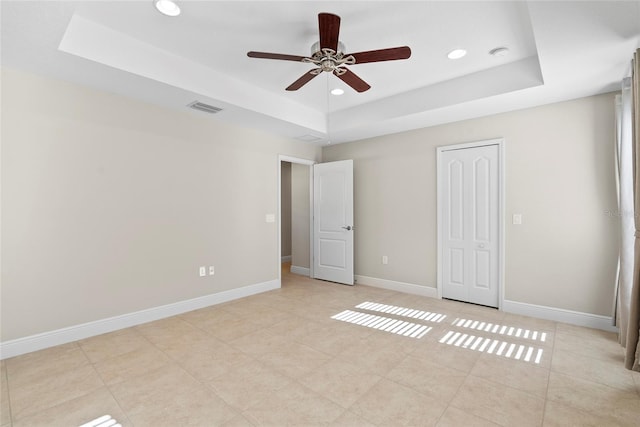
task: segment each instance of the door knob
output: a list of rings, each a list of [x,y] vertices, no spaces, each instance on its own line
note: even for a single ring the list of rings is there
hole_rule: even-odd
[[[483,248],[486,246],[483,244],[479,244],[478,246],[479,248]]]
[[[353,229],[353,227],[349,226],[342,226],[341,228],[345,229],[345,230],[349,231]]]

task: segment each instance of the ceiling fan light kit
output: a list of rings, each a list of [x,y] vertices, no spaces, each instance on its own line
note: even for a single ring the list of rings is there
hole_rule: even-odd
[[[346,55],[344,44],[339,41],[340,17],[329,13],[320,13],[318,17],[319,27],[319,42],[312,44],[310,57],[272,53],[251,51],[247,53],[248,57],[267,59],[286,60],[314,64],[317,68],[313,68],[285,89],[289,91],[294,91],[299,89],[315,77],[323,72],[332,73],[358,92],[367,91],[371,86],[347,68],[347,66],[366,63],[406,59],[411,56],[411,51],[408,46],[360,52]]]
[[[170,0],[155,0],[154,4],[157,10],[164,15],[172,17],[178,16],[181,12],[180,8],[174,1]]]
[[[447,56],[448,58],[453,60],[462,58],[462,57],[466,56],[467,52],[465,49],[458,48],[449,52]]]

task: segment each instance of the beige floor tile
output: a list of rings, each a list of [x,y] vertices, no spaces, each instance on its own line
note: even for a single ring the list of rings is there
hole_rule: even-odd
[[[216,425],[228,421],[237,414],[223,400],[207,387],[197,381],[182,369],[174,365],[167,366],[136,378],[110,386],[113,395],[135,425],[183,425],[187,426]]]
[[[11,421],[9,393],[6,364],[3,359],[0,363],[0,426],[8,425]]]
[[[467,376],[466,372],[461,371],[434,363],[427,359],[410,356],[405,359],[385,376],[389,379],[414,389],[418,391],[432,399],[447,403],[452,399]]]
[[[330,425],[338,427],[375,427],[375,425],[349,411],[345,411],[342,415],[332,422]]]
[[[171,364],[137,377],[131,378],[126,381],[108,386],[115,398],[126,413],[130,416],[140,412],[147,412],[168,405],[174,397],[195,393],[203,388],[202,384],[197,381],[185,371],[175,364]]]
[[[367,369],[369,372],[378,375],[384,375],[397,366],[409,353],[405,352],[406,348],[400,339],[391,341],[385,337],[377,336],[370,336],[362,338],[358,338],[335,357],[348,362],[357,361],[360,367]]]
[[[228,311],[234,315],[236,320],[237,319],[255,324],[259,328],[263,328],[288,319],[293,315],[281,310],[265,306],[261,304],[243,303],[224,307],[225,311]]]
[[[441,300],[409,294],[405,294],[394,292],[392,292],[380,298],[373,298],[371,302],[384,304],[393,306],[410,308],[411,309],[416,309],[428,311],[438,311],[433,309],[436,307],[443,308],[439,303]]]
[[[119,383],[155,370],[174,362],[165,354],[153,346],[148,345],[138,348],[126,353],[95,363],[94,366],[96,370],[107,385]]]
[[[465,381],[452,401],[451,406],[503,426],[539,426],[542,422],[544,407],[544,400],[527,393],[470,375]]]
[[[128,328],[79,341],[78,343],[89,359],[93,363],[121,355],[143,347],[148,347],[152,345],[136,330],[132,328]]]
[[[436,425],[438,427],[496,427],[499,425],[464,411],[451,406],[450,405],[441,417]]]
[[[412,353],[412,356],[422,359],[428,360],[443,366],[447,366],[465,372],[470,372],[480,356],[479,352],[454,346],[431,341],[433,342],[425,342]]]
[[[555,332],[556,330],[557,322],[549,320],[536,318],[509,313],[505,313],[503,320],[502,320],[504,324],[511,326],[525,327],[536,330],[540,331]]]
[[[618,342],[608,334],[603,337],[596,334],[595,337],[591,336],[582,336],[560,332],[556,332],[555,349],[578,354],[583,356],[587,356],[597,358],[622,364],[624,363],[624,351]]]
[[[193,326],[203,329],[208,329],[216,326],[219,322],[233,319],[237,317],[229,312],[224,310],[218,305],[183,313],[177,317]]]
[[[366,297],[370,299],[375,299],[382,300],[391,296],[400,294],[398,292],[382,288],[372,286],[364,284],[357,284],[354,288],[361,296]],[[417,297],[420,299],[432,299],[425,297]]]
[[[296,343],[290,343],[272,351],[255,356],[266,365],[292,378],[298,378],[314,370],[321,365],[329,360],[331,356],[313,349],[304,345]]]
[[[137,326],[134,329],[143,335],[154,344],[182,336],[200,331],[198,328],[177,316],[163,319]]]
[[[209,387],[228,404],[240,410],[245,410],[280,390],[294,383],[291,379],[257,361],[252,361],[216,378],[208,383]]]
[[[221,342],[222,345],[205,351],[195,351],[180,358],[177,362],[188,372],[197,379],[204,382],[212,380],[254,360],[253,358]]]
[[[614,342],[617,342],[617,337],[615,332],[609,332],[597,329],[583,327],[565,323],[557,323],[556,330],[557,333],[569,334],[584,338],[593,338],[599,340]]]
[[[211,391],[203,387],[187,394],[174,394],[173,399],[155,407],[144,409],[129,416],[135,426],[190,426],[194,427],[223,425],[237,415],[235,411]]]
[[[556,372],[584,379],[620,389],[629,392],[635,392],[636,390],[631,371],[625,369],[619,360],[609,361],[580,355],[573,352],[568,352],[554,349],[551,369]]]
[[[243,414],[249,421],[258,426],[324,426],[332,424],[344,411],[342,407],[299,384],[293,383],[275,392],[270,394],[247,410]]]
[[[475,365],[471,372],[474,376],[490,380],[494,382],[526,392],[538,397],[544,398],[546,394],[549,374],[549,370],[543,367],[517,360],[501,358],[486,354],[482,354]]]
[[[222,427],[253,427],[254,425],[247,418],[240,414],[233,418],[228,421],[224,422],[221,426]]]
[[[105,387],[96,390],[83,396],[73,399],[23,418],[14,423],[14,427],[35,427],[78,426],[98,418],[105,415],[109,415],[124,427],[131,425],[128,419],[111,394]]]
[[[223,342],[203,331],[197,330],[169,339],[158,340],[154,345],[159,349],[175,360],[181,360],[186,357],[195,352],[200,352],[207,353],[216,351],[216,349],[222,346]]]
[[[267,330],[256,331],[249,333],[229,342],[232,347],[254,357],[269,353],[275,352],[291,344],[291,341],[281,336],[275,335]]]
[[[475,426],[508,425],[636,425],[640,415],[640,374],[622,370],[622,351],[612,333],[508,314],[458,302],[421,297],[360,285],[348,287],[284,273],[281,289],[38,352],[0,362],[0,374],[7,374],[2,386],[1,427],[11,421],[5,413],[13,412],[15,426],[30,425],[79,425],[78,419],[106,410],[125,418],[118,420],[124,425],[216,425],[239,426],[264,425],[384,426],[407,425]],[[438,342],[449,330],[541,349],[541,363],[536,365],[490,354]],[[430,325],[430,332],[418,340],[332,319],[335,314],[348,309]],[[439,323],[357,308],[365,300],[442,314],[446,317]],[[451,323],[462,318],[514,328],[513,335],[497,334]],[[533,342],[531,338],[515,337],[517,328],[546,332],[546,342]],[[547,400],[543,421],[544,396]]]
[[[490,320],[496,322],[502,322],[505,316],[505,312],[492,308],[477,305],[473,304],[462,304],[459,312],[459,316],[464,317],[468,317],[474,320]]]
[[[262,331],[272,335],[286,339],[290,341],[295,341],[300,336],[308,333],[317,329],[322,328],[323,324],[292,314],[290,318],[267,327]]]
[[[637,393],[631,393],[597,383],[562,374],[551,372],[549,380],[547,399],[558,402],[578,410],[598,415],[607,414],[622,423],[637,423],[640,418],[640,398]]]
[[[294,338],[295,341],[330,355],[335,355],[341,352],[361,334],[368,335],[369,331],[357,331],[342,322],[319,323],[319,322],[308,321],[304,327],[300,329]]]
[[[10,388],[11,410],[14,422],[28,416],[68,401],[85,395],[103,386],[103,382],[93,367],[89,365],[62,373],[43,376],[31,382],[18,387],[12,386],[10,378]]]
[[[430,398],[410,388],[385,379],[382,379],[350,407],[350,411],[372,423],[383,426],[427,426],[434,425],[446,408],[445,404]]]
[[[545,410],[543,425],[545,427],[601,427],[605,426],[610,427],[617,427],[637,425],[638,424],[629,424],[623,423],[616,419],[607,415],[606,413],[598,414],[589,413],[551,400],[547,400]]]
[[[303,376],[299,380],[302,384],[321,395],[347,409],[358,399],[379,381],[381,377],[361,368],[357,363],[353,363],[338,359],[332,359],[307,375]]]
[[[310,320],[322,322],[326,322],[331,321],[331,317],[349,308],[344,306],[339,308],[313,305],[313,304],[306,301],[303,301],[295,306],[291,307],[291,313]]]
[[[78,369],[89,365],[89,361],[79,346],[75,343],[71,343],[23,355],[6,360],[6,367],[9,386],[13,389],[23,387],[38,382],[43,381],[47,378]]]

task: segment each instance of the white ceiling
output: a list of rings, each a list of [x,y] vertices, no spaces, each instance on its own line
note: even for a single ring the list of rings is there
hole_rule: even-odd
[[[344,142],[617,90],[621,79],[629,73],[631,56],[640,43],[640,1],[567,2],[545,1],[438,1],[281,1],[178,1],[183,13],[174,19],[157,13],[151,0],[139,1],[89,1],[73,2],[1,1],[2,65],[83,84],[175,109],[186,110],[186,105],[196,99],[225,109],[210,119],[238,123],[291,137],[316,136],[321,144]],[[318,40],[317,13],[332,12],[342,17],[340,37],[348,53],[407,45],[413,50],[409,60],[354,65],[349,68],[373,87],[359,95],[334,76],[325,72],[295,93],[283,89],[313,67],[303,63],[248,58],[245,53],[251,50],[309,56],[311,45]],[[466,49],[469,55],[459,60],[447,60],[447,53],[458,46]],[[511,53],[504,58],[488,55],[491,48],[507,46]],[[338,97],[329,95],[330,88],[343,87],[346,93]]]

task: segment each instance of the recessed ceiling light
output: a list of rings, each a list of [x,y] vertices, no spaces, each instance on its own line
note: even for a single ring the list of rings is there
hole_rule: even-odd
[[[495,48],[490,51],[489,52],[490,55],[498,57],[502,57],[508,55],[509,53],[509,49],[506,47],[498,47],[496,48]]]
[[[455,49],[451,51],[450,51],[447,56],[450,59],[459,59],[463,57],[467,54],[467,51],[463,49]]]
[[[179,15],[181,11],[178,5],[174,1],[168,0],[155,0],[155,6],[158,11],[164,15],[174,17]]]
[[[330,93],[337,96],[344,94],[344,90],[340,88],[333,88]]]

